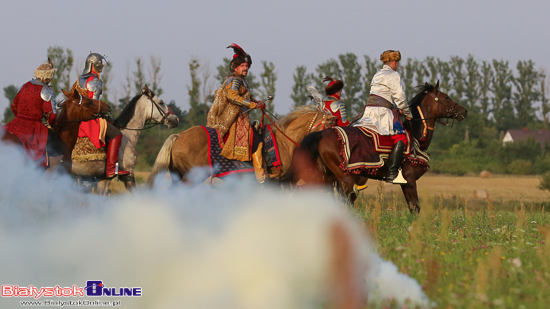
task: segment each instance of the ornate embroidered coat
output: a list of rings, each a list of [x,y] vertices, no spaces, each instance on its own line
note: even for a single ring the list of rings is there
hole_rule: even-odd
[[[334,94],[327,97],[323,100],[324,104],[324,110],[331,113],[332,115],[337,117],[337,126],[346,126],[350,123],[347,119],[347,113],[345,105],[341,100],[341,99],[338,95]]]
[[[224,140],[224,135],[229,134],[223,146],[222,155],[231,160],[251,161],[251,154],[252,134],[248,112],[244,113],[250,108],[252,102],[257,102],[251,95],[249,83],[243,77],[232,75],[226,79],[220,88],[216,92],[214,101],[207,116],[207,126],[218,130],[221,139]]]
[[[42,122],[42,117],[46,117],[47,121],[51,125],[55,124],[56,115],[53,111],[53,91],[48,101],[44,100],[41,94],[43,88],[48,86],[42,83],[37,83],[41,80],[32,80],[23,85],[17,94],[11,106],[15,119],[3,126],[5,130],[17,136],[22,141],[26,154],[40,165],[45,167],[47,166],[46,147],[48,134],[48,130]]]

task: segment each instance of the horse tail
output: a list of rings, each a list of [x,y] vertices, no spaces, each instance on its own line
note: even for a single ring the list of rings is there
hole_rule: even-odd
[[[178,139],[179,135],[177,134],[173,134],[168,137],[159,152],[156,159],[152,170],[147,181],[147,187],[153,188],[154,184],[154,180],[159,173],[164,173],[168,171],[171,160],[171,152],[174,142]]]
[[[320,171],[319,162],[320,155],[319,152],[319,143],[323,136],[321,131],[308,134],[301,142],[299,147],[294,152],[291,166],[289,176],[291,183],[296,183],[301,180],[302,180],[309,184],[321,182],[322,174]]]

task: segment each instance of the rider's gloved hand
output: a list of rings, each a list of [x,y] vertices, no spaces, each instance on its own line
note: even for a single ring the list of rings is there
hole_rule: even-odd
[[[256,108],[263,110],[266,108],[266,104],[264,102],[260,101],[257,102],[257,106]]]

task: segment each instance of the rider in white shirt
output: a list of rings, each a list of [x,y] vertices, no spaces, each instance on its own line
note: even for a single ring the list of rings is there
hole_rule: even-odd
[[[354,126],[362,126],[370,129],[382,135],[390,135],[395,143],[389,158],[389,176],[386,181],[394,183],[407,183],[403,180],[396,180],[403,158],[403,153],[407,141],[399,115],[400,112],[408,118],[413,118],[406,101],[400,76],[397,70],[401,56],[400,51],[388,50],[381,54],[380,60],[384,63],[383,68],[376,73],[372,79],[371,84],[371,88],[364,113],[362,117]]]

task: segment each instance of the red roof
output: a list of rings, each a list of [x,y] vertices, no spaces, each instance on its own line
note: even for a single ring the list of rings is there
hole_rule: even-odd
[[[521,140],[526,140],[530,137],[534,137],[535,141],[540,143],[544,142],[545,143],[549,143],[550,141],[550,131],[546,130],[527,130],[523,129],[525,130],[508,130],[508,132],[511,136],[514,142],[523,141]]]

